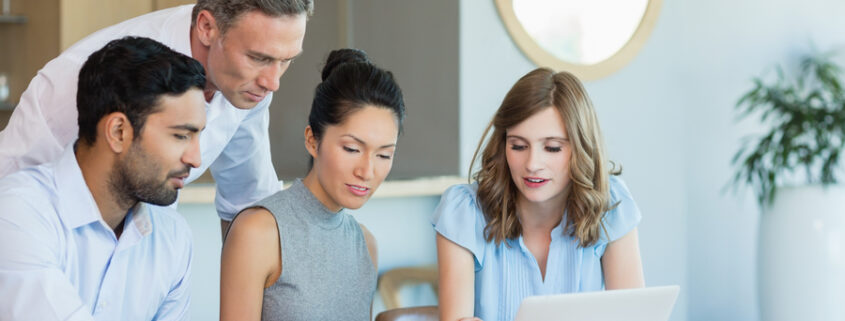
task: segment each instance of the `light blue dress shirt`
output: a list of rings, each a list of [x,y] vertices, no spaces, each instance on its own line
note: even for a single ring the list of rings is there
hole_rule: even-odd
[[[636,227],[641,218],[641,214],[623,181],[615,176],[610,176],[611,205],[620,202],[617,207],[605,214],[604,222],[607,233],[594,245],[580,248],[576,239],[563,233],[563,222],[552,230],[550,247],[546,264],[546,273],[544,281],[537,261],[525,245],[522,237],[508,240],[497,246],[484,240],[486,221],[477,201],[477,184],[452,186],[445,191],[432,219],[435,230],[444,237],[469,250],[473,255],[475,263],[475,298],[474,315],[486,321],[503,320],[513,320],[523,299],[529,296],[604,290],[604,281],[601,260],[608,243],[623,236]]]
[[[183,218],[169,208],[140,203],[131,209],[125,220],[124,229],[119,240],[103,220],[96,204],[84,180],[72,148],[68,148],[56,162],[29,168],[0,179],[0,264],[0,320],[187,320],[190,300],[190,274],[192,254],[192,238],[190,230]]]

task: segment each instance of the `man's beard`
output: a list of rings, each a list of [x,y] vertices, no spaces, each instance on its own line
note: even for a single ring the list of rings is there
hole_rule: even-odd
[[[174,188],[167,186],[169,178],[182,176],[188,173],[190,168],[186,166],[184,170],[171,171],[163,181],[157,181],[157,177],[161,171],[161,166],[150,159],[146,153],[140,146],[140,142],[133,142],[126,156],[114,163],[110,177],[109,184],[118,202],[123,205],[129,207],[134,206],[138,201],[161,206],[167,206],[175,202],[179,192]]]

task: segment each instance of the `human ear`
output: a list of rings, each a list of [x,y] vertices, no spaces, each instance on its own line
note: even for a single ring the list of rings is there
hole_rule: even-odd
[[[100,122],[102,128],[101,133],[102,138],[113,152],[117,154],[121,153],[129,148],[134,138],[134,130],[126,115],[120,112],[114,112],[102,118]]]
[[[217,38],[219,34],[219,30],[215,19],[209,10],[201,10],[198,14],[196,20],[195,26],[196,32],[198,39],[203,45],[207,47],[212,44],[213,40]]]
[[[312,158],[316,158],[317,156],[318,144],[317,139],[314,135],[312,128],[311,129],[310,125],[305,128],[304,136],[305,140],[305,146]]]

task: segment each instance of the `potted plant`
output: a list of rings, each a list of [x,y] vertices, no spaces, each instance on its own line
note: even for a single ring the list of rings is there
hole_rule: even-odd
[[[835,63],[833,53],[809,55],[801,60],[798,70],[790,77],[778,66],[773,80],[767,81],[759,77],[753,80],[755,86],[736,103],[742,119],[756,114],[769,129],[765,134],[746,140],[732,160],[736,170],[733,181],[736,185],[748,184],[753,188],[762,209],[757,264],[761,320],[845,320],[845,308],[841,307],[845,299],[845,188],[837,184],[842,173],[840,163],[845,145],[845,92],[841,84],[842,68]]]

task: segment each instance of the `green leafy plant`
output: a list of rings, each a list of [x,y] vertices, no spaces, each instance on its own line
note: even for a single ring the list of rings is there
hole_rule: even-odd
[[[734,184],[742,182],[753,187],[760,205],[769,205],[773,202],[776,192],[784,177],[803,169],[808,184],[830,185],[837,182],[837,170],[845,143],[845,93],[841,82],[842,68],[833,61],[834,53],[808,55],[802,59],[797,73],[792,77],[787,77],[782,67],[777,66],[775,81],[767,82],[761,77],[753,78],[754,88],[742,96],[735,107],[740,111],[740,120],[757,114],[763,123],[771,126],[766,134],[747,138],[733,158],[732,163],[736,168],[733,180]]]

